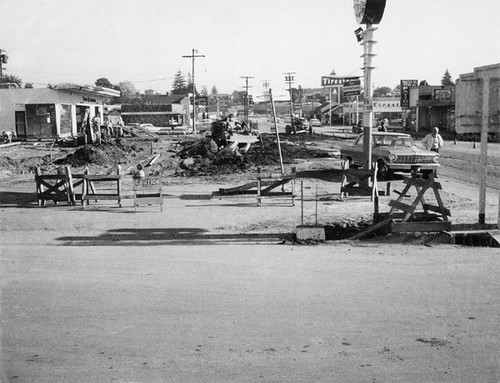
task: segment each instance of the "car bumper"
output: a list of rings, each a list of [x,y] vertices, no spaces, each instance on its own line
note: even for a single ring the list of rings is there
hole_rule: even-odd
[[[392,169],[398,171],[410,171],[419,169],[422,170],[433,170],[439,168],[440,165],[437,163],[412,164],[405,164],[391,163],[386,164]]]

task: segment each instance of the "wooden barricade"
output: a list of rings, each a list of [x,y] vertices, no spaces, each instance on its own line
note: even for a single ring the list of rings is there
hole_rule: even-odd
[[[162,181],[161,177],[144,177],[142,178],[133,178],[134,203],[134,207],[137,214],[137,207],[141,205],[145,205],[160,204],[160,210],[163,211]]]
[[[71,203],[70,196],[68,192],[67,173],[67,169],[64,173],[52,174],[42,174],[40,167],[35,168],[35,177],[38,206],[42,206],[46,204],[46,202],[51,200],[56,204],[60,201],[66,201],[70,205]]]
[[[88,205],[90,200],[95,200],[96,202],[99,200],[117,200],[119,207],[121,207],[122,193],[121,180],[122,182],[121,166],[118,166],[116,174],[104,175],[92,175],[88,173],[88,169],[85,169],[83,176],[83,189],[81,202],[84,208],[86,203]],[[96,184],[102,184],[101,192],[97,192]],[[110,184],[114,185],[110,188],[104,188],[104,183]]]
[[[388,203],[391,208],[387,216],[393,219],[392,227],[392,231],[399,232],[424,232],[451,230],[451,223],[448,218],[451,216],[449,209],[445,208],[441,197],[438,191],[443,188],[440,183],[435,181],[431,175],[429,179],[425,180],[421,178],[407,178],[403,181],[406,185],[397,200],[393,200]],[[401,202],[411,187],[416,187],[417,195],[413,202],[409,204]],[[433,205],[426,202],[424,195],[428,190],[432,190],[438,205]],[[422,212],[417,212],[417,208],[420,203],[424,211]],[[397,213],[398,210],[403,213]]]
[[[260,207],[263,197],[290,197],[292,206],[295,206],[295,186],[296,172],[294,167],[291,173],[260,173],[260,168],[257,177],[257,203]],[[290,183],[290,190],[285,192],[285,185]],[[281,186],[281,191],[273,191],[273,190]]]
[[[372,201],[379,196],[377,177],[378,168],[376,162],[374,162],[372,169],[359,169],[349,168],[349,164],[347,160],[342,163],[342,179],[340,193],[341,200],[347,196],[371,196]]]
[[[229,188],[220,188],[219,191],[220,195],[233,195],[256,194],[257,199],[257,203],[260,207],[263,198],[272,197],[290,197],[293,207],[295,204],[295,198],[296,196],[295,189],[296,171],[294,167],[290,173],[283,173],[279,172],[273,173],[262,173],[258,168],[257,181],[252,181],[240,186]],[[289,190],[285,190],[286,184],[289,184]],[[273,190],[281,186],[281,191]]]

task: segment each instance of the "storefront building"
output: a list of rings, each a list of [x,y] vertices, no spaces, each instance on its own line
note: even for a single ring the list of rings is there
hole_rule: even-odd
[[[72,85],[59,87],[35,89],[20,88],[16,89],[0,89],[0,131],[12,131],[18,139],[62,139],[82,134],[82,125],[85,120],[89,121],[98,114],[102,121],[104,109],[104,102],[111,97],[119,97],[120,91],[100,87],[80,86]]]
[[[419,94],[417,104],[417,131],[424,132],[430,132],[433,127],[437,127],[443,132],[450,132],[454,131],[455,125],[455,85],[439,86],[421,85],[419,88]]]

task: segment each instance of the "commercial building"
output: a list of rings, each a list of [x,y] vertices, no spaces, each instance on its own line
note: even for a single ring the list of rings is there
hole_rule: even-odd
[[[48,88],[32,89],[19,88],[15,89],[0,89],[0,131],[13,131],[18,139],[61,139],[82,134],[82,125],[85,119],[89,121],[96,115],[103,119],[104,104],[109,98],[119,96],[121,92],[111,89],[98,87],[71,85],[66,85]]]
[[[190,125],[190,115],[192,111],[189,94],[183,95],[157,95],[145,96],[139,99],[134,99],[132,103],[121,103],[121,117],[125,124],[132,123],[150,123],[158,127],[170,127],[182,125]]]
[[[496,64],[474,68],[474,72],[460,75],[456,85],[456,124],[455,128],[458,135],[477,135],[481,132],[483,113],[487,113],[488,129],[490,135],[495,135],[500,136],[500,64]],[[487,102],[483,102],[484,97],[488,98]]]

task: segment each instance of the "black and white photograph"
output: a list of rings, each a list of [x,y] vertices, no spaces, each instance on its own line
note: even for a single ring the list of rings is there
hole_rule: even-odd
[[[254,0],[247,2],[228,0],[0,0],[0,383],[388,383],[500,383],[500,2],[496,0]]]

